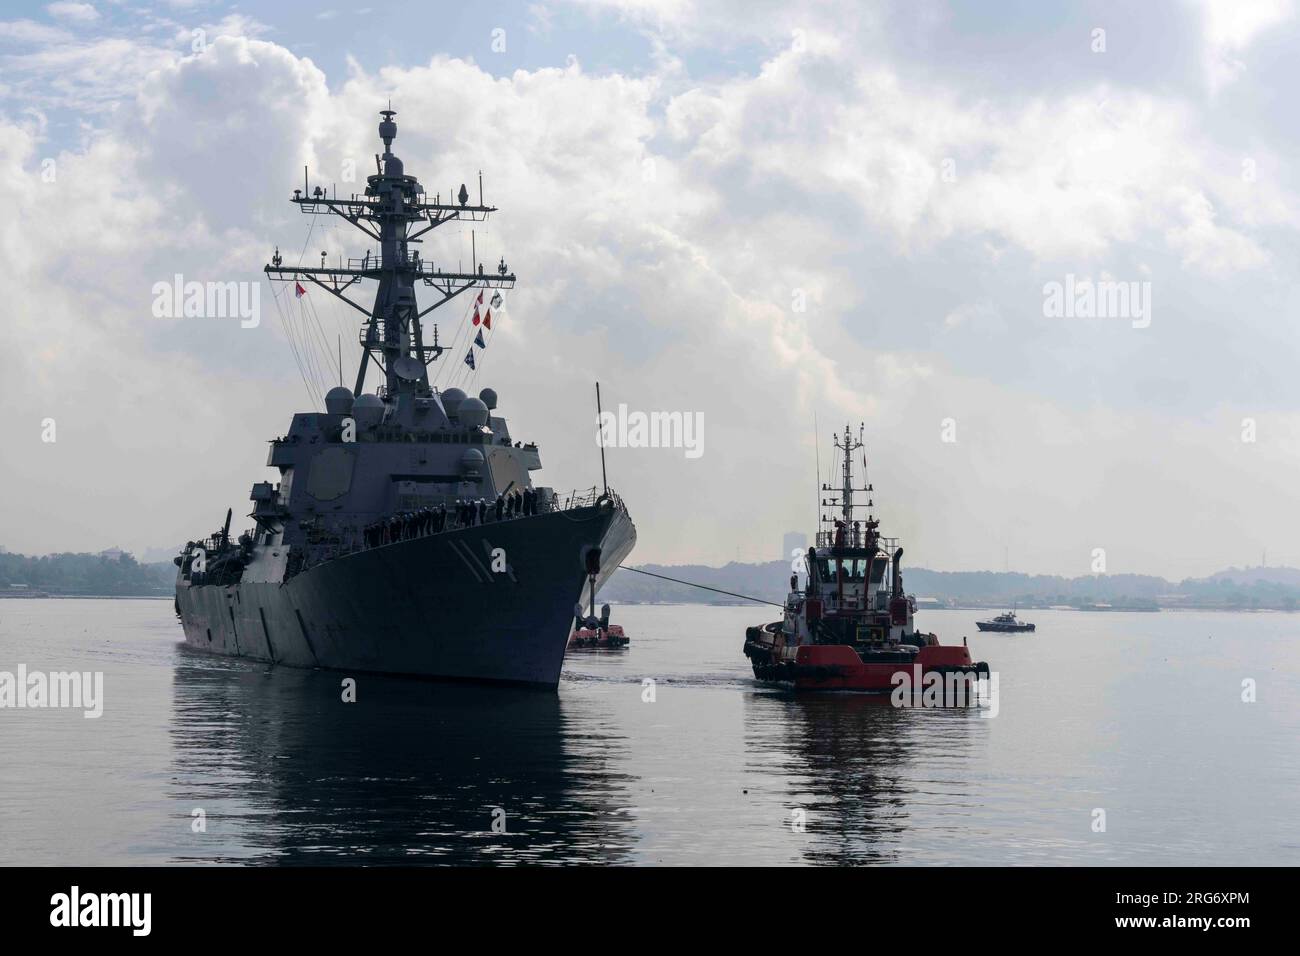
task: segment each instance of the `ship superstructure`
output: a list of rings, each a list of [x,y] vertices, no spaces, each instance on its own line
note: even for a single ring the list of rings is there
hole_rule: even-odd
[[[304,213],[336,215],[378,243],[378,249],[332,266],[287,265],[277,249],[265,271],[269,278],[328,293],[360,312],[361,361],[352,388],[340,385],[324,395],[325,410],[295,413],[287,433],[271,442],[267,465],[278,470],[280,480],[257,482],[251,489],[253,527],[232,541],[229,511],[223,529],[203,541],[190,542],[177,559],[176,606],[189,644],[203,649],[286,664],[556,686],[575,602],[594,565],[599,587],[633,548],[636,531],[620,498],[607,488],[559,494],[530,480],[542,463],[537,445],[514,440],[491,387],[469,397],[460,388],[435,389],[428,372],[443,352],[436,326],[426,335],[423,317],[456,297],[512,288],[516,280],[502,258],[494,268],[448,269],[420,252],[423,236],[448,223],[481,222],[497,209],[471,200],[464,184],[453,201],[430,200],[391,149],[397,130],[392,109],[381,111],[379,134],[384,146],[363,194],[339,198],[305,182],[291,199]],[[362,305],[349,291],[365,279],[379,282],[372,305]],[[433,295],[422,307],[417,288]],[[378,387],[364,391],[372,373]]]

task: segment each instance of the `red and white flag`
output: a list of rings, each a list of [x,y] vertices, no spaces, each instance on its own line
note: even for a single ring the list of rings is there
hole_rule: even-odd
[[[491,311],[492,310],[488,309],[485,315],[483,322],[484,327],[490,330],[491,328]]]
[[[481,319],[477,305],[476,304],[474,311],[472,319],[472,324],[475,326],[479,326]]]
[[[306,293],[305,289],[299,282],[295,281],[295,297],[300,298]]]

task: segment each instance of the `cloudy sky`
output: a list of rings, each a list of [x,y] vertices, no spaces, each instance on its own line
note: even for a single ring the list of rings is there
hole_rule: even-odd
[[[1198,576],[1232,564],[1300,563],[1300,337],[1299,149],[1300,25],[1294,0],[1156,0],[1144,3],[831,3],[584,0],[503,4],[255,4],[99,2],[7,3],[0,27],[0,180],[3,316],[0,326],[0,545],[23,553],[169,546],[210,531],[266,474],[264,441],[285,432],[291,414],[314,406],[267,284],[256,329],[232,319],[154,317],[152,287],[178,273],[198,281],[257,281],[276,243],[290,256],[364,252],[347,225],[313,224],[286,202],[306,163],[326,185],[373,164],[377,111],[391,99],[400,129],[394,150],[433,193],[485,176],[486,199],[502,210],[475,238],[485,259],[503,255],[520,278],[472,387],[494,386],[515,435],[542,445],[542,482],[566,490],[598,481],[591,385],[599,377],[607,405],[703,414],[705,449],[612,449],[609,481],[628,501],[641,535],[634,561],[717,563],[777,558],[783,531],[811,529],[816,517],[816,419],[825,471],[832,429],[864,421],[884,530],[903,538],[910,564],[1086,575],[1103,547],[1108,571]],[[1145,317],[1054,315],[1044,290],[1069,282],[1123,282],[1150,295]],[[344,367],[354,363],[356,323],[340,306],[316,303],[326,340],[344,334]],[[468,260],[469,235],[442,237],[425,257]],[[464,322],[458,310],[438,316],[446,339]]]

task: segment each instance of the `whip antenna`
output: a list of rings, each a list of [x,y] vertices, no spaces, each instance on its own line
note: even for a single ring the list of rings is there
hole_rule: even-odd
[[[598,413],[598,418],[597,422],[598,430],[598,443],[600,448],[602,469],[602,482],[606,496],[608,495],[608,488],[606,472],[605,452],[603,442],[603,413],[601,409],[600,387],[598,380],[596,383],[596,393]]]

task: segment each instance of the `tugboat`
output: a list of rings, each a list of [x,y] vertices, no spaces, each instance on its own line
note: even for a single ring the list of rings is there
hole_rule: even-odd
[[[999,615],[990,620],[977,621],[977,626],[980,631],[999,632],[1032,632],[1036,630],[1033,623],[1020,621],[1013,610]]]
[[[874,486],[854,487],[852,453],[864,447],[861,429],[855,441],[847,425],[834,444],[842,455],[842,483],[839,490],[823,483],[821,507],[840,508],[839,518],[829,519],[822,513],[815,547],[809,547],[805,560],[806,588],[798,589],[798,571],[792,574],[783,620],[747,629],[744,651],[758,680],[792,686],[796,690],[846,690],[889,694],[905,680],[917,686],[930,674],[974,681],[990,673],[987,663],[974,663],[966,646],[943,646],[934,634],[918,632],[914,625],[915,598],[904,592],[901,567],[903,551],[896,538],[881,537],[868,496],[866,521],[855,520],[855,492],[870,494]]]

